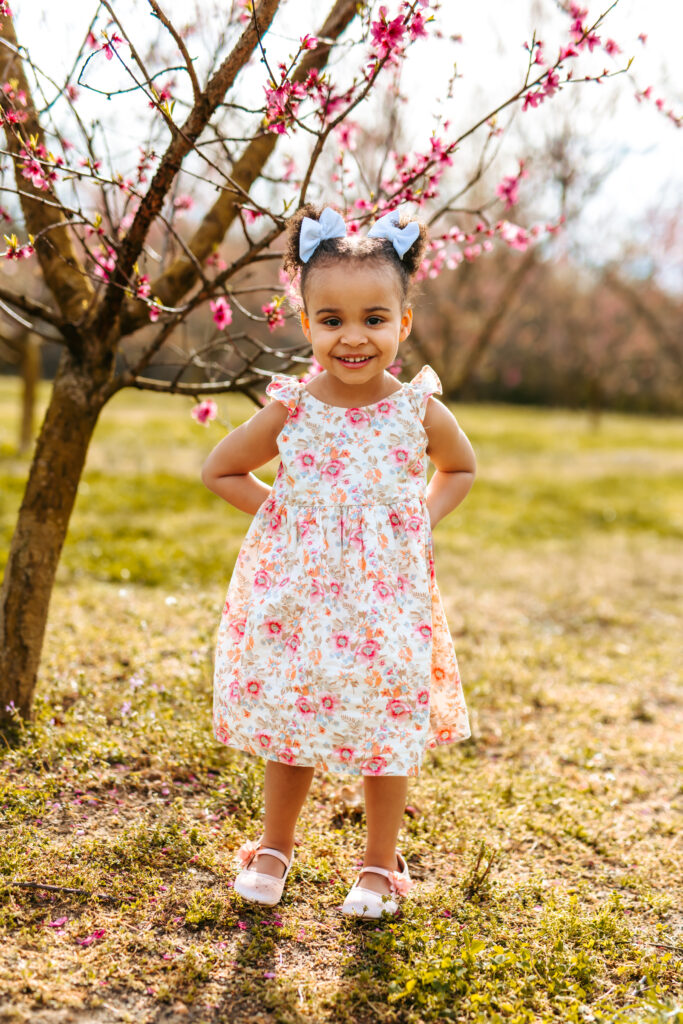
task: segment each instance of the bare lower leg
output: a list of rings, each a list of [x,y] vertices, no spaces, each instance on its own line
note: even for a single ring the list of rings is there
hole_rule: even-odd
[[[266,763],[264,793],[265,809],[263,846],[277,849],[290,858],[293,852],[295,827],[314,774],[314,768],[293,766],[269,760]],[[269,855],[264,854],[252,860],[249,868],[278,877],[283,877],[285,869],[284,864],[276,858]]]
[[[364,776],[364,782],[367,837],[363,866],[374,866],[394,870],[398,869],[396,849],[398,835],[403,819],[407,795],[408,779],[404,776]],[[378,875],[364,874],[361,883],[363,887],[381,893],[388,893],[390,889],[388,880]]]

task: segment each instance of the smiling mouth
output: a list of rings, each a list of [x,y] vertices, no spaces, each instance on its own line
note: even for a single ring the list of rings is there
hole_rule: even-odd
[[[364,365],[374,357],[370,355],[368,356],[340,357],[334,357],[345,365],[352,366],[357,366]]]

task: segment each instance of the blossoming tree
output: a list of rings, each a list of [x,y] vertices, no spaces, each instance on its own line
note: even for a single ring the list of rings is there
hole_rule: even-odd
[[[556,223],[523,227],[508,220],[525,165],[501,181],[489,204],[456,223],[456,212],[471,181],[454,180],[454,154],[468,139],[481,135],[481,168],[499,142],[506,113],[533,111],[571,83],[600,82],[620,72],[617,43],[603,35],[608,10],[592,19],[577,3],[566,2],[565,38],[552,56],[537,38],[528,42],[518,88],[469,124],[454,124],[443,116],[424,149],[385,150],[371,187],[362,169],[352,165],[352,138],[361,103],[384,88],[396,88],[396,76],[413,46],[439,32],[439,4],[428,0],[396,0],[393,9],[355,0],[331,0],[328,15],[299,35],[291,55],[273,65],[272,24],[287,17],[286,0],[233,2],[211,64],[191,55],[193,25],[177,28],[156,0],[147,0],[164,44],[142,50],[113,1],[103,0],[62,84],[37,68],[26,45],[18,42],[9,0],[0,0],[0,45],[4,82],[0,82],[0,119],[12,182],[3,166],[0,195],[16,212],[0,207],[0,217],[15,224],[0,260],[37,260],[50,302],[39,302],[0,282],[0,307],[7,316],[49,325],[64,347],[35,450],[10,549],[0,597],[0,722],[30,715],[51,591],[90,441],[102,407],[124,387],[195,395],[201,420],[210,415],[209,395],[236,389],[258,400],[258,390],[275,363],[284,371],[305,354],[273,345],[273,333],[284,323],[285,285],[251,310],[254,288],[244,283],[244,272],[277,256],[274,247],[290,213],[313,195],[335,203],[347,217],[351,231],[402,203],[416,204],[431,222],[433,242],[422,272],[431,276],[479,258],[498,244],[523,250]],[[89,96],[127,96],[131,119],[148,117],[144,144],[135,169],[113,166],[106,141],[79,115],[84,91]],[[159,354],[174,348],[175,333],[205,307],[230,359],[212,364],[205,382],[184,380],[185,369],[206,366],[201,349],[186,353],[173,380],[161,380],[149,372]],[[206,206],[191,232],[178,226],[177,216],[194,202],[179,190],[189,174],[205,187]],[[235,308],[256,324],[255,331],[235,332],[232,327]],[[281,140],[296,137],[298,159],[281,152]],[[119,86],[107,86],[111,69],[117,70]],[[230,252],[219,250],[231,228]]]

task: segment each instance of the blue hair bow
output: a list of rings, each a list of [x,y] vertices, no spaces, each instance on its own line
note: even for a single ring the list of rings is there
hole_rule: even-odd
[[[299,252],[302,262],[307,263],[321,242],[326,239],[346,237],[346,225],[341,216],[330,207],[326,207],[321,214],[318,221],[308,217],[304,217],[301,224],[299,243]]]
[[[391,241],[397,253],[401,259],[418,238],[420,233],[419,225],[415,222],[410,222],[403,228],[399,227],[400,214],[398,210],[394,210],[379,219],[368,232],[368,237],[377,238],[385,238]]]

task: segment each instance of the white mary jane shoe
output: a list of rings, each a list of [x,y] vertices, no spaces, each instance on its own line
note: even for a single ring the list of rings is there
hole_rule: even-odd
[[[407,894],[415,883],[410,878],[407,863],[401,854],[397,851],[396,855],[400,870],[389,871],[383,868],[371,866],[362,868],[353,886],[347,895],[342,906],[342,913],[348,916],[377,919],[385,913],[392,916],[396,914],[399,908],[399,899]],[[363,887],[359,884],[362,876],[367,873],[379,874],[389,880],[391,895],[381,894]]]
[[[270,848],[262,847],[262,838],[256,841],[251,840],[246,842],[238,851],[238,857],[242,867],[233,884],[234,891],[248,901],[268,906],[274,906],[280,901],[286,880],[290,870],[294,855],[289,859],[280,851]],[[261,854],[268,854],[280,860],[285,866],[284,875],[280,878],[253,870],[248,870],[250,862]]]

